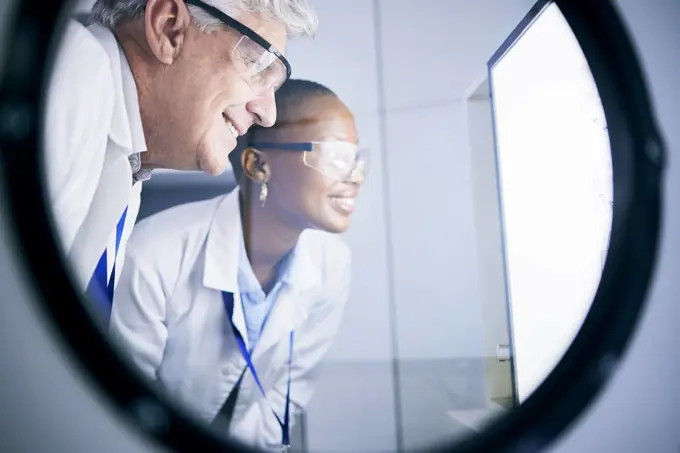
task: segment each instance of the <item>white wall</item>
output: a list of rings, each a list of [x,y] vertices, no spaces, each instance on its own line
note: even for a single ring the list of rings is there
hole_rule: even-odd
[[[534,3],[526,0],[487,0],[471,2],[459,0],[392,0],[380,2],[382,31],[381,35],[384,73],[387,149],[391,222],[393,230],[395,295],[400,356],[406,358],[479,357],[481,353],[480,318],[477,290],[477,271],[471,166],[462,98],[464,92],[486,67],[486,62]],[[422,332],[425,325],[430,334]]]

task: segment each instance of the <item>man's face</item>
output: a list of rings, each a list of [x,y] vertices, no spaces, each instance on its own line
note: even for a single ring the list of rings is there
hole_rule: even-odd
[[[153,155],[160,156],[157,162],[151,162],[151,166],[184,170],[201,170],[214,175],[222,173],[228,166],[228,155],[236,145],[236,136],[244,134],[252,124],[256,123],[266,127],[273,125],[276,119],[276,111],[273,88],[261,94],[252,89],[252,82],[243,71],[244,63],[242,54],[234,50],[244,38],[242,34],[227,26],[205,34],[191,23],[186,29],[176,57],[170,65],[162,66],[155,78],[155,90],[152,124],[153,136],[149,147],[156,145],[163,149],[153,150]],[[276,21],[251,14],[244,13],[233,18],[255,31],[283,53],[287,42],[286,28]],[[172,38],[172,29],[167,35]]]

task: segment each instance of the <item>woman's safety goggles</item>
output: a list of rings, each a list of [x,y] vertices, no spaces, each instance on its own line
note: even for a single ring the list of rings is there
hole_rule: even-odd
[[[246,82],[257,97],[266,93],[275,91],[289,79],[291,74],[291,66],[285,57],[272,45],[253,30],[214,7],[199,0],[185,0],[185,3],[200,8],[213,17],[242,35],[232,52],[232,59],[240,75]]]
[[[304,152],[303,161],[306,166],[319,172],[330,179],[341,182],[348,181],[363,182],[366,176],[369,150],[360,148],[354,143],[339,141],[316,141],[314,142],[282,143],[270,142],[254,142],[249,144],[250,147],[263,150],[267,149]]]

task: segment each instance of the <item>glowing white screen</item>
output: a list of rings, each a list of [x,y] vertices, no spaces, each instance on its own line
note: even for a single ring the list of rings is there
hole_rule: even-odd
[[[499,172],[505,239],[505,247],[516,382],[519,400],[523,401],[552,370],[575,336],[591,304],[600,279],[604,253],[607,249],[611,224],[612,187],[610,149],[602,106],[591,74],[579,45],[559,9],[551,3],[491,71]]]

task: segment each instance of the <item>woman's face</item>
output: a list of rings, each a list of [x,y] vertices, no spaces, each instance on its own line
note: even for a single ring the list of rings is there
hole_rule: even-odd
[[[332,179],[316,169],[305,164],[305,152],[297,151],[268,150],[263,153],[269,168],[268,194],[265,207],[273,211],[284,222],[297,227],[318,229],[339,234],[347,230],[363,178],[362,172],[356,171],[343,180]],[[358,139],[354,118],[346,106],[336,98],[328,96],[308,101],[304,108],[304,121],[285,127],[276,134],[276,139],[279,143],[322,142],[347,142],[357,145]]]

